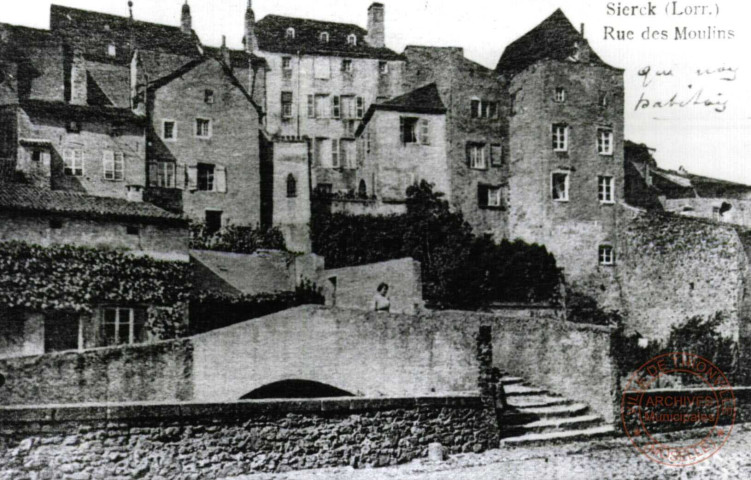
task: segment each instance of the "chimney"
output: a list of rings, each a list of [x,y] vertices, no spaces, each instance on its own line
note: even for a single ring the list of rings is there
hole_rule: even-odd
[[[226,45],[226,37],[224,34],[222,37],[221,55],[222,60],[226,65],[228,67],[231,69],[232,65],[231,64],[231,60],[230,56],[229,51]]]
[[[381,48],[385,47],[385,8],[383,4],[379,3],[373,3],[368,10],[368,32],[366,40],[370,46],[377,48]]]
[[[87,94],[88,87],[87,82],[87,74],[86,65],[82,50],[79,48],[75,47],[70,50],[70,58],[69,95],[68,99],[70,104],[77,105],[87,105]]]
[[[255,53],[258,49],[258,44],[255,27],[255,15],[252,6],[252,0],[248,0],[248,3],[245,15],[245,36],[244,38],[246,51],[249,53]]]
[[[182,6],[181,25],[181,30],[184,34],[188,35],[192,35],[192,19],[190,7],[188,4],[188,0],[185,0],[185,4]]]
[[[585,24],[583,23],[581,23],[580,33],[583,38],[585,37]]]

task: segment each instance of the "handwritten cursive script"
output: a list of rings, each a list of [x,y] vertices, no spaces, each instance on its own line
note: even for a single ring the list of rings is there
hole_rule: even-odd
[[[723,113],[728,109],[729,99],[719,86],[721,82],[733,82],[737,80],[739,67],[725,66],[713,68],[700,68],[677,73],[674,69],[656,68],[648,65],[638,70],[637,74],[641,81],[643,90],[634,110],[699,107],[710,108],[719,113]],[[654,98],[657,94],[650,92],[650,87],[655,83],[662,83],[662,92],[669,88],[668,84],[676,85],[674,94],[666,97],[661,94],[659,99]],[[686,77],[688,86],[686,91],[680,86]],[[718,89],[718,93],[714,95],[707,94],[706,91]],[[702,83],[694,88],[694,82]]]
[[[655,100],[647,97],[646,92],[642,93],[635,107],[635,111],[646,109],[682,108],[699,106],[703,107],[712,108],[719,113],[726,112],[729,101],[723,98],[723,94],[719,93],[713,98],[706,96],[702,88],[694,92],[689,92],[684,94],[676,93],[666,100]],[[691,85],[688,89],[692,89]]]

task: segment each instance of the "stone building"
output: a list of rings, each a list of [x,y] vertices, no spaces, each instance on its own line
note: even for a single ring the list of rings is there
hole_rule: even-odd
[[[590,48],[585,38],[558,9],[554,14],[505,49],[496,69],[509,100],[508,127],[509,157],[508,176],[509,199],[508,210],[508,229],[510,237],[545,245],[555,256],[567,277],[574,282],[585,281],[606,287],[612,285],[618,252],[618,202],[623,202],[623,162],[624,102],[623,70],[608,65]]]
[[[272,139],[283,138],[309,138],[312,160],[312,186],[328,192],[353,191],[357,186],[355,133],[370,105],[394,97],[403,91],[404,57],[385,47],[385,6],[376,2],[368,9],[368,30],[356,25],[271,15],[265,17],[256,23],[250,0],[245,21],[246,46],[268,62],[267,85],[265,109],[267,113],[265,125]]]
[[[450,193],[448,150],[446,139],[446,110],[435,82],[388,101],[371,105],[357,133],[359,141],[359,157],[357,173],[357,198],[364,200],[365,211],[371,213],[391,213],[404,209],[407,187],[424,180],[434,184],[436,191]],[[375,208],[367,209],[370,204]]]
[[[450,48],[408,46],[404,53],[408,60],[405,78],[414,88],[434,81],[448,112],[446,119],[446,150],[449,164],[448,177],[448,186],[441,188],[442,182],[437,183],[436,189],[445,193],[452,206],[461,210],[467,220],[474,228],[477,233],[491,233],[498,239],[506,237],[506,212],[508,197],[508,165],[507,98],[496,73],[466,58],[462,48]]]

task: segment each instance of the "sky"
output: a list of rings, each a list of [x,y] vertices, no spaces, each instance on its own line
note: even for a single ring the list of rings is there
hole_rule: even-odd
[[[608,63],[624,70],[625,88],[626,138],[656,148],[655,157],[661,167],[672,169],[683,167],[693,173],[751,184],[751,56],[748,51],[751,25],[751,2],[744,0],[681,1],[653,0],[610,1],[606,0],[380,0],[386,7],[386,45],[400,53],[408,45],[462,46],[467,57],[493,69],[505,47],[560,7],[577,28],[584,22],[586,36],[593,49]],[[194,27],[204,44],[218,46],[224,34],[230,47],[241,48],[246,0],[190,0]],[[269,13],[367,25],[367,9],[373,0],[252,0],[257,20]],[[48,29],[50,0],[0,0],[0,22]],[[133,0],[135,19],[179,26],[182,0]],[[128,12],[127,0],[54,0],[56,4],[125,16]],[[684,27],[693,32],[709,32],[713,39],[676,39],[676,30]],[[644,7],[636,16],[608,15],[618,12],[618,5]],[[668,39],[641,39],[648,27],[650,36],[665,29]],[[718,39],[718,30],[733,31],[734,39]],[[620,40],[617,31],[632,31],[633,39]],[[708,8],[691,11],[688,7],[701,5]]]

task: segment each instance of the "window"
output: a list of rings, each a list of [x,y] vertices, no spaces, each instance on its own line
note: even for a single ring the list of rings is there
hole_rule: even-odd
[[[197,118],[196,121],[196,137],[201,138],[211,138],[211,122],[209,119],[205,119]]]
[[[478,98],[473,98],[471,101],[471,118],[497,118],[499,115],[499,102],[494,101],[482,100]]]
[[[498,186],[478,185],[478,206],[486,208],[503,208],[503,187]]]
[[[605,203],[614,203],[614,178],[611,176],[599,176],[598,179],[598,197],[600,202]]]
[[[297,182],[293,174],[289,174],[287,177],[286,184],[287,194],[287,198],[297,198]]]
[[[555,89],[555,95],[554,97],[556,102],[561,103],[565,102],[567,97],[567,94],[565,89],[560,87]]]
[[[81,129],[81,125],[80,122],[76,121],[69,121],[66,125],[66,131],[69,133],[80,133]]]
[[[105,346],[130,345],[139,343],[143,343],[146,339],[146,331],[144,327],[146,322],[146,313],[144,309],[126,308],[107,308],[103,310],[102,338]]]
[[[356,101],[356,97],[352,96],[341,96],[342,114],[342,118],[347,119],[352,119],[356,118],[357,112]]]
[[[552,197],[554,201],[565,202],[569,201],[569,173],[552,173]]]
[[[468,155],[468,163],[470,168],[483,170],[487,168],[486,149],[486,145],[482,143],[468,143],[467,149]]]
[[[288,119],[293,117],[293,92],[282,92],[281,96],[282,112],[282,118]]]
[[[136,236],[140,234],[140,228],[136,226],[126,226],[126,232],[129,236],[130,235]]]
[[[44,333],[44,349],[45,353],[64,351],[76,350],[82,347],[79,336],[80,330],[80,318],[77,314],[58,312],[45,318],[43,331]]]
[[[223,212],[216,210],[205,210],[205,220],[206,230],[209,234],[213,234],[221,230],[222,226],[222,220]]]
[[[108,56],[113,57],[115,57],[117,54],[117,49],[115,45],[113,44],[109,44],[108,47],[107,52]]]
[[[63,224],[62,220],[58,219],[51,219],[49,222],[49,228],[54,230],[55,229],[61,229],[63,228]]]
[[[358,197],[363,198],[367,198],[367,187],[366,183],[364,179],[361,179],[358,186]]]
[[[343,60],[342,61],[342,69],[341,67],[342,72],[348,73],[352,73],[354,69],[353,68],[353,61],[350,59],[345,59]]]
[[[340,163],[344,168],[349,169],[356,169],[356,143],[351,140],[340,140]]]
[[[333,118],[338,119],[341,117],[341,98],[338,96],[333,96],[332,99],[332,112]]]
[[[331,139],[331,168],[341,168],[340,155],[340,143],[338,139]]]
[[[599,94],[598,102],[599,106],[603,107],[607,107],[609,104],[609,97],[607,92],[601,91]]]
[[[600,155],[613,155],[613,133],[612,129],[608,128],[599,128],[597,131],[597,150]]]
[[[491,144],[491,166],[503,166],[503,148],[501,144]]]
[[[205,91],[204,89],[204,102],[207,104],[213,104],[214,102],[214,91],[210,89],[206,89]]]
[[[352,46],[356,46],[357,44],[357,36],[354,34],[350,34],[347,38],[347,44]]]
[[[80,177],[84,175],[84,157],[83,150],[64,150],[64,175]]]
[[[104,151],[103,154],[103,175],[105,180],[118,181],[124,181],[124,154],[120,152]]]
[[[215,191],[215,166],[210,164],[205,164],[199,163],[197,167],[197,189],[200,191]]]
[[[315,118],[322,119],[326,119],[331,116],[330,107],[331,103],[329,100],[329,95],[325,94],[319,94],[315,96]]]
[[[330,39],[329,33],[327,32],[322,32],[319,37],[320,42],[324,43],[328,43]]]
[[[552,128],[552,142],[553,150],[556,151],[563,152],[568,150],[568,126],[563,124],[555,124]]]
[[[356,117],[361,120],[364,116],[364,101],[363,97],[357,97],[356,100]]]
[[[400,135],[401,141],[403,145],[412,144],[416,144],[418,141],[418,136],[417,128],[419,120],[418,118],[408,117],[400,117]]]
[[[314,75],[315,79],[319,79],[326,80],[330,79],[331,75],[331,71],[330,58],[326,57],[314,57]]]
[[[308,95],[307,98],[307,114],[308,118],[315,118],[315,99],[314,95]]]
[[[173,141],[177,139],[177,125],[175,121],[169,120],[164,120],[163,123],[162,135],[164,140],[169,140]]]
[[[344,120],[343,123],[344,131],[344,135],[348,137],[354,137],[356,132],[356,128],[357,122],[354,120]]]
[[[366,130],[365,141],[365,146],[366,154],[369,155],[371,154],[373,150],[374,140],[375,135],[373,130],[369,128]]]
[[[282,57],[282,66],[283,78],[288,79],[292,77],[292,58],[290,57]]]
[[[149,165],[149,180],[150,186],[165,188],[176,188],[176,164],[171,161],[160,161],[158,162],[151,162]]]
[[[430,125],[428,119],[420,119],[420,143],[423,145],[430,145]]]
[[[288,29],[287,27],[285,34],[285,38],[289,40],[294,40],[296,35],[295,29],[291,27],[289,27]]]
[[[33,150],[31,153],[31,160],[35,162],[39,162],[41,160],[42,152],[39,150]]]
[[[611,266],[615,264],[615,255],[614,248],[609,245],[600,245],[599,248],[599,264],[605,266]]]
[[[384,75],[388,75],[389,71],[389,66],[388,62],[384,61],[380,61],[378,65],[379,74]]]

